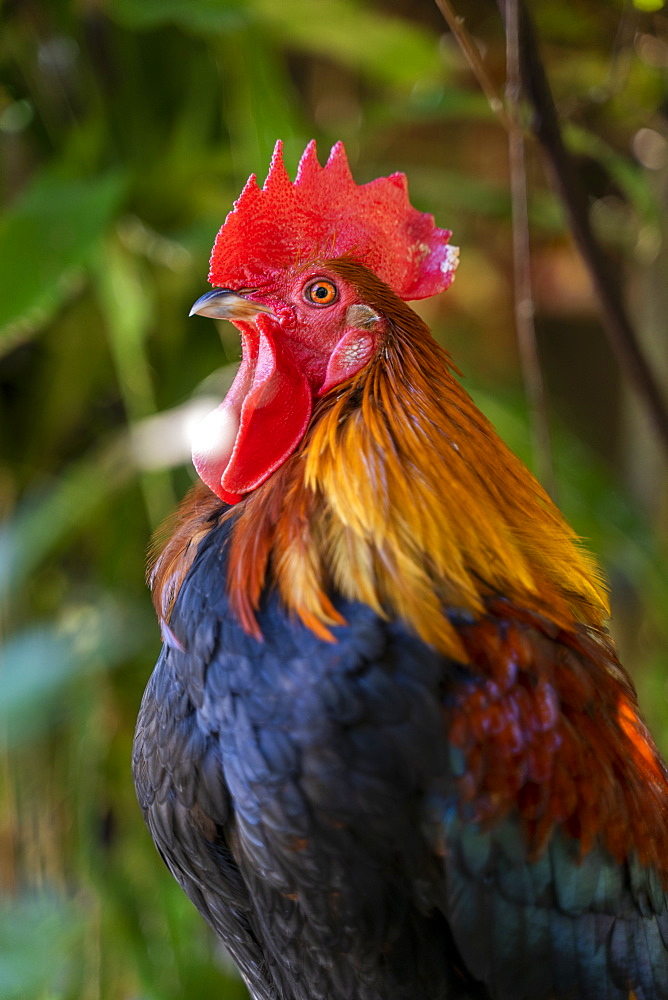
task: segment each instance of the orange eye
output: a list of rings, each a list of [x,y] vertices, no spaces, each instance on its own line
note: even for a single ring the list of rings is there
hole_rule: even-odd
[[[323,279],[319,279],[310,283],[304,290],[304,296],[307,302],[320,306],[326,306],[331,304],[336,300],[338,292],[336,286],[330,281]]]

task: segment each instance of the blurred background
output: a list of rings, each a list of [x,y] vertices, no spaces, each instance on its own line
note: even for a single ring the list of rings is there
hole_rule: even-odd
[[[453,289],[418,308],[463,371],[466,385],[514,449],[535,468],[514,330],[507,139],[432,0],[6,0],[0,4],[0,574],[0,999],[14,1000],[174,1000],[245,995],[227,961],[153,849],[135,801],[129,765],[133,728],[142,692],[159,649],[159,633],[144,581],[145,552],[152,533],[194,479],[185,444],[187,427],[210,399],[218,403],[239,350],[234,328],[187,316],[191,303],[206,289],[208,255],[216,232],[250,172],[265,176],[274,142],[282,136],[290,171],[309,138],[316,137],[323,162],[332,143],[343,138],[358,182],[401,169],[408,174],[413,203],[453,230],[462,261]],[[539,347],[548,393],[557,500],[604,564],[612,586],[615,633],[658,741],[668,751],[668,593],[665,464],[654,432],[606,343],[588,281],[536,148],[528,143],[529,202]],[[640,338],[659,378],[668,373],[668,142],[668,12],[659,0],[543,0],[531,5],[565,133],[588,191],[592,223],[615,263]],[[505,80],[504,33],[493,0],[459,0],[458,7],[500,94]]]

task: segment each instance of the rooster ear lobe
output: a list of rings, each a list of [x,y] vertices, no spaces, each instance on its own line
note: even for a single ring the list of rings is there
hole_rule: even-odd
[[[349,313],[355,308],[366,309],[373,314],[374,319],[370,322],[368,318],[365,329],[361,323],[355,329],[348,329],[336,345],[330,356],[324,381],[318,392],[317,396],[322,396],[332,388],[352,377],[364,368],[376,352],[378,341],[378,336],[368,328],[380,318],[373,311],[363,306],[350,308]]]

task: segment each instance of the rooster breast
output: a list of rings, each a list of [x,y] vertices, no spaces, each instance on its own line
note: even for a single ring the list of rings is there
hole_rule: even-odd
[[[505,761],[509,747],[494,719],[513,719],[518,697],[533,690],[530,674],[521,675],[493,710],[482,711],[490,681],[420,641],[399,620],[388,621],[364,605],[335,597],[335,606],[348,624],[334,628],[336,642],[326,642],[286,613],[275,593],[266,591],[258,616],[263,641],[246,634],[230,611],[226,589],[228,521],[221,522],[203,539],[174,607],[169,644],[163,650],[142,702],[133,761],[139,799],[155,842],[172,873],[228,947],[256,1000],[627,1000],[668,1000],[668,908],[656,864],[633,853],[617,859],[597,837],[586,849],[557,819],[541,849],[529,849],[525,819],[513,807],[498,812],[492,778],[508,783],[513,774],[535,788],[535,752]],[[564,658],[558,637],[526,623],[522,639],[537,660]],[[487,648],[495,631],[510,636],[509,622],[490,613],[481,625],[451,616],[463,636],[478,636]],[[544,761],[546,797],[561,794],[553,781],[562,744],[553,741],[554,764]],[[466,762],[461,736],[468,727],[476,736],[475,751]],[[569,693],[568,698],[599,698],[593,688]],[[492,812],[483,822],[478,814],[485,803]],[[549,726],[560,722],[551,703]],[[568,652],[575,670],[579,653]]]
[[[225,586],[225,546],[228,524],[219,525],[205,539],[182,589],[170,624],[175,637],[191,636],[186,649],[165,647],[143,699],[135,744],[134,767],[140,802],[155,841],[173,874],[231,951],[255,997],[391,1000],[450,997],[484,997],[455,968],[447,924],[435,905],[444,883],[423,831],[422,812],[428,788],[447,792],[448,767],[439,700],[449,672],[461,669],[409,635],[403,625],[384,621],[362,604],[338,603],[349,625],[336,631],[338,643],[325,642],[283,613],[276,598],[267,597],[259,616],[264,642],[249,637],[229,614]]]

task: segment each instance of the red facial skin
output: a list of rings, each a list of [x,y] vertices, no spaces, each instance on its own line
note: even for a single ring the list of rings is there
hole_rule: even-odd
[[[223,403],[204,420],[194,440],[193,460],[200,478],[226,503],[235,503],[266,480],[293,452],[305,434],[310,419],[314,400],[360,371],[373,358],[384,331],[384,321],[361,303],[356,289],[322,265],[314,264],[272,275],[262,287],[237,292],[248,302],[266,306],[272,313],[261,312],[251,321],[231,318],[242,335],[242,359],[239,371]],[[332,302],[320,302],[312,288],[322,282],[325,292],[334,290]]]
[[[382,319],[358,300],[355,288],[335,278],[336,294],[331,302],[309,301],[305,291],[314,279],[333,280],[326,263],[346,259],[366,266],[403,299],[419,299],[438,293],[450,285],[456,268],[458,251],[449,245],[450,232],[436,227],[433,217],[410,206],[406,177],[397,173],[358,186],[352,177],[343,144],[335,144],[324,167],[319,164],[314,141],[307,145],[293,184],[284,165],[280,140],[276,145],[267,177],[262,189],[252,175],[218,233],[211,256],[209,281],[222,290],[220,298],[209,295],[196,311],[234,321],[241,333],[243,356],[239,372],[224,402],[203,421],[193,446],[193,461],[203,481],[222,499],[232,504],[266,480],[296,448],[307,429],[314,400],[361,371],[374,355],[384,328]],[[262,305],[265,311],[249,319],[249,302]],[[235,293],[224,303],[226,291]]]

